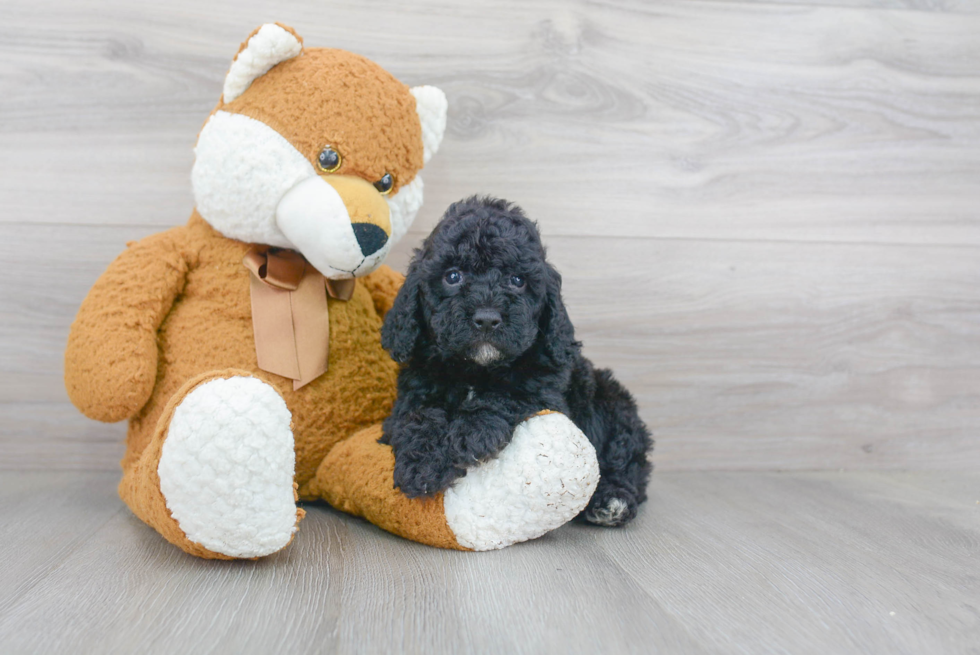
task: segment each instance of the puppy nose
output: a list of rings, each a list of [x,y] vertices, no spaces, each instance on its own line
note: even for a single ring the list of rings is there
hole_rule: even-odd
[[[501,314],[496,310],[488,308],[477,309],[474,315],[473,320],[476,326],[483,330],[495,330],[501,325],[502,321]]]
[[[364,256],[368,256],[378,251],[384,246],[388,239],[384,230],[379,226],[369,223],[353,223],[352,227],[361,251]]]

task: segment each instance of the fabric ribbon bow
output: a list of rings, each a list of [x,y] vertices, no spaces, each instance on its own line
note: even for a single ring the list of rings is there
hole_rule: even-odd
[[[329,347],[329,320],[327,296],[344,301],[349,300],[354,290],[355,280],[328,280],[296,251],[265,246],[253,246],[245,255],[243,263],[250,272],[250,289],[252,318],[258,366],[265,371],[293,379],[293,388],[297,390],[318,377],[327,370]]]

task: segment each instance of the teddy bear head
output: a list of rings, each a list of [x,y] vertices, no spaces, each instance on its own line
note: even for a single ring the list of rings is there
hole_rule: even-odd
[[[230,239],[297,250],[328,279],[342,279],[368,274],[380,265],[394,244],[406,233],[423,201],[423,186],[419,171],[439,147],[445,129],[447,105],[444,93],[432,86],[408,88],[376,64],[356,54],[336,49],[303,47],[302,39],[289,27],[267,23],[253,32],[240,48],[225,79],[223,95],[198,136],[191,178],[198,212],[216,230]]]

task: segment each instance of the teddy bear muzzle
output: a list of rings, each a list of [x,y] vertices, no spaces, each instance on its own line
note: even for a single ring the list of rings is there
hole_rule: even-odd
[[[389,251],[392,230],[389,204],[373,185],[359,177],[347,175],[322,175],[308,178],[298,183],[283,196],[276,209],[276,221],[280,230],[308,261],[326,277],[335,279],[365,274],[378,266]]]

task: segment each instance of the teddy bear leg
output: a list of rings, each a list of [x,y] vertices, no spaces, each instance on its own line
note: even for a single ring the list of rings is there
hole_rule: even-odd
[[[304,511],[297,509],[294,481],[295,456],[290,413],[279,393],[265,382],[242,371],[222,371],[202,375],[186,383],[169,402],[158,423],[154,437],[136,462],[125,473],[119,489],[121,496],[134,513],[171,542],[190,554],[213,559],[256,558],[274,553],[289,544]]]
[[[411,540],[441,548],[468,550],[456,538],[446,521],[442,493],[430,498],[407,498],[393,485],[394,457],[390,446],[377,443],[382,434],[382,425],[378,424],[360,431],[333,447],[318,469],[308,488],[311,495],[322,498],[334,507],[348,513],[365,518],[382,529]]]
[[[595,450],[585,435],[565,416],[555,412],[532,417],[518,426],[510,443],[496,458],[472,468],[448,490],[431,498],[409,499],[393,486],[394,457],[389,446],[376,443],[381,434],[381,425],[366,429],[334,447],[317,471],[314,488],[327,502],[341,510],[364,517],[381,528],[407,538],[434,546],[467,550],[491,550],[538,537],[566,523],[586,507],[598,483],[599,471]]]
[[[446,491],[444,501],[447,521],[460,543],[474,550],[492,550],[539,537],[571,520],[586,507],[600,479],[596,451],[584,433],[565,414],[546,412],[530,418],[517,426],[511,441],[496,458],[468,470],[467,474]]]

